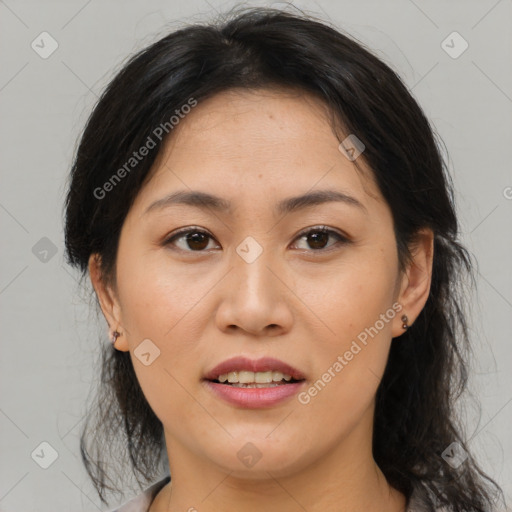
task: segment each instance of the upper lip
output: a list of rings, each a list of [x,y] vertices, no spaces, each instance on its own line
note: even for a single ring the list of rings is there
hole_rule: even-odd
[[[207,380],[216,380],[220,375],[229,373],[235,371],[243,371],[243,370],[255,372],[278,371],[289,375],[296,380],[304,380],[304,376],[300,371],[286,363],[277,359],[268,357],[264,357],[256,360],[241,356],[237,356],[224,361],[217,365],[206,373],[204,378]]]

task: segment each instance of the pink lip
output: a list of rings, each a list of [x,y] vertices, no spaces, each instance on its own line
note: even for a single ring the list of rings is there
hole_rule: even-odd
[[[294,383],[282,384],[274,387],[264,388],[238,388],[216,382],[205,380],[206,386],[218,396],[233,405],[249,409],[254,409],[268,407],[275,405],[294,395],[305,385],[304,381]]]
[[[204,382],[208,389],[229,403],[240,407],[252,409],[267,407],[277,404],[295,394],[305,385],[305,377],[299,370],[277,359],[266,357],[255,360],[240,356],[226,360],[205,373]],[[295,380],[299,381],[266,388],[241,388],[215,382],[219,375],[242,370],[257,372],[278,371],[289,375]]]
[[[219,364],[207,372],[204,378],[210,381],[217,379],[219,375],[228,373],[234,371],[239,371],[243,370],[256,372],[277,371],[290,375],[294,380],[302,380],[305,378],[300,371],[285,363],[277,359],[266,357],[254,360],[241,356],[238,356],[227,360]]]

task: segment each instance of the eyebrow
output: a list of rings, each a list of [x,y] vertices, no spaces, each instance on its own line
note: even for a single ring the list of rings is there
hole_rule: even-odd
[[[154,202],[144,211],[144,215],[152,211],[161,210],[174,205],[187,205],[204,209],[212,209],[219,212],[232,212],[232,203],[225,199],[202,191],[177,191],[162,198]],[[298,196],[287,198],[278,202],[275,208],[275,212],[282,215],[306,208],[330,202],[339,202],[356,207],[367,213],[366,207],[356,198],[346,193],[332,190],[318,190]]]

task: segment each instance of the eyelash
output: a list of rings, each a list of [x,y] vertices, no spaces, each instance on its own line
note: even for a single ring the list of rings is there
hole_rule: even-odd
[[[316,253],[326,253],[335,250],[336,246],[345,245],[349,244],[351,241],[347,237],[336,231],[325,226],[320,225],[301,231],[294,240],[297,240],[303,238],[312,233],[320,233],[334,236],[337,240],[337,242],[326,248],[306,250],[300,249],[298,250]],[[195,233],[199,233],[207,236],[214,240],[214,237],[212,236],[206,231],[200,228],[183,228],[165,239],[163,243],[164,246],[172,245],[177,240],[184,237],[189,234]],[[176,250],[193,253],[203,253],[208,251],[206,250],[192,250],[176,248]]]

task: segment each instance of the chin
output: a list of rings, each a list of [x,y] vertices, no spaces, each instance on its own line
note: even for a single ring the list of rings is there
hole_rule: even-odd
[[[291,475],[307,465],[305,460],[306,454],[297,453],[297,443],[277,441],[263,437],[247,436],[236,438],[223,446],[216,445],[217,450],[209,455],[210,460],[225,471],[230,473],[233,477],[259,480],[268,479],[271,475],[275,477],[282,477]],[[268,431],[264,434],[268,436]]]

